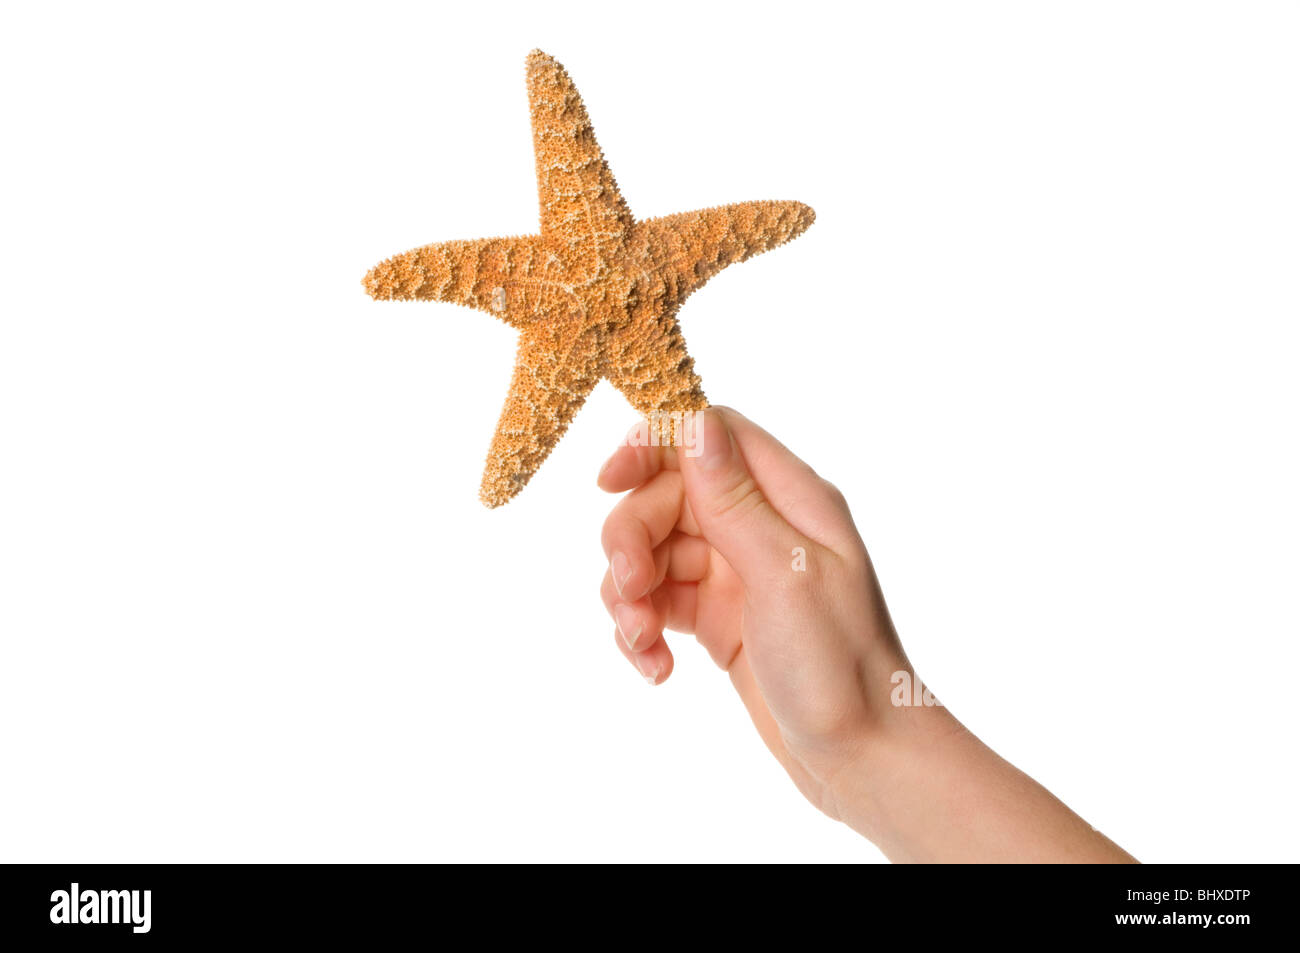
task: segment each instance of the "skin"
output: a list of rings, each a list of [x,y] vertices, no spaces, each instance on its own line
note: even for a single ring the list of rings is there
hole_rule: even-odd
[[[600,594],[615,623],[618,649],[653,686],[670,677],[674,663],[664,630],[694,634],[718,666],[725,670],[765,744],[811,803],[874,842],[894,862],[1135,862],[1132,857],[1084,821],[1047,790],[986,747],[943,706],[894,705],[899,671],[917,681],[890,617],[868,554],[841,493],[766,432],[733,410],[717,407],[698,412],[693,447],[620,446],[599,473],[600,488],[624,495],[605,522],[601,542],[610,561]],[[801,549],[805,570],[794,569]]]

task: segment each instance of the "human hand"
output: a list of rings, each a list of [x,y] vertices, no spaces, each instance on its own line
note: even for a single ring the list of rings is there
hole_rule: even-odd
[[[610,561],[600,592],[613,618],[620,650],[653,685],[671,675],[674,657],[663,635],[664,628],[694,634],[718,666],[725,669],[765,743],[811,803],[874,841],[892,859],[942,861],[1126,862],[1133,859],[1041,786],[994,753],[927,694],[921,704],[896,704],[898,684],[920,686],[893,627],[871,563],[842,495],[770,435],[732,409],[714,408],[695,414],[696,440],[692,447],[621,446],[603,467],[597,481],[607,492],[629,491],[605,521],[601,542]]]
[[[616,639],[623,653],[652,685],[670,676],[674,659],[663,629],[694,634],[718,666],[726,670],[766,744],[810,801],[837,817],[828,782],[865,739],[876,735],[890,715],[889,690],[894,672],[910,670],[887,611],[867,553],[842,495],[773,437],[732,409],[714,408],[697,414],[694,447],[621,446],[603,467],[598,484],[610,493],[631,490],[606,519],[601,540],[610,562],[600,593],[616,624]]]

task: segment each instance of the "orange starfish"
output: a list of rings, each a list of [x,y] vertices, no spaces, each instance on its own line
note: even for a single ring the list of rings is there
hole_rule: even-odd
[[[540,204],[540,235],[460,241],[428,245],[388,259],[366,274],[363,286],[374,299],[437,300],[480,308],[521,330],[513,381],[490,449],[480,491],[481,500],[491,508],[511,500],[539,468],[597,382],[607,377],[644,416],[704,409],[708,405],[675,317],[686,297],[724,267],[781,244],[803,232],[814,221],[813,209],[799,202],[748,202],[635,222],[604,159],[578,91],[562,65],[536,49],[527,57],[527,76]]]

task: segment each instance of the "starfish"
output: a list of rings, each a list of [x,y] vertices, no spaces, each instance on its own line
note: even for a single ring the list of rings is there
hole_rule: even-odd
[[[538,49],[527,58],[526,70],[540,206],[540,234],[517,237],[451,241],[423,246],[380,263],[365,276],[363,285],[373,299],[434,300],[478,308],[520,330],[515,371],[484,470],[479,497],[492,508],[512,500],[540,467],[598,381],[606,377],[645,417],[704,409],[709,405],[678,325],[677,312],[686,297],[722,269],[801,235],[814,221],[813,209],[796,201],[745,202],[639,221],[633,218],[598,145],[583,102],[563,66]]]

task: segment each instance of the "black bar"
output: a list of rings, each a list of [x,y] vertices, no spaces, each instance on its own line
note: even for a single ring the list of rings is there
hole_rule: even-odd
[[[827,930],[844,930],[873,946],[894,937],[906,949],[921,949],[940,935],[989,940],[1016,936],[1046,939],[1132,937],[1239,943],[1259,930],[1288,932],[1290,867],[1241,866],[1047,867],[740,867],[669,871],[628,866],[593,872],[583,868],[279,865],[9,866],[1,868],[5,886],[0,893],[0,944],[16,939],[47,945],[167,945],[198,940],[242,943],[252,939],[316,940],[371,945],[419,936],[449,938],[448,929],[468,930],[483,939],[533,929],[534,940],[608,936],[611,942],[641,933],[686,939],[707,932],[719,937],[795,929],[805,949]],[[67,913],[74,883],[81,905],[78,919],[114,919],[117,923],[71,923]],[[609,920],[625,923],[626,931],[610,935]]]

